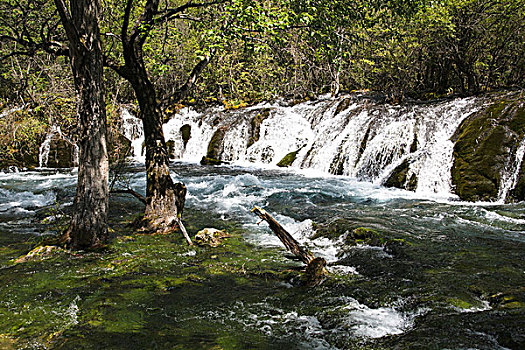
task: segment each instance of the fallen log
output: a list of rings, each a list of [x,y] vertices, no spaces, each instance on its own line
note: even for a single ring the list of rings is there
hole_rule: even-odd
[[[251,211],[268,223],[270,228],[277,236],[289,251],[295,255],[303,262],[307,265],[316,258],[310,251],[309,251],[300,246],[298,242],[276,221],[273,217],[264,210],[256,206]]]
[[[316,257],[308,250],[300,246],[298,242],[294,239],[292,235],[285,230],[273,217],[264,210],[256,206],[251,211],[268,223],[270,228],[277,236],[288,250],[300,259],[304,263],[307,265],[306,272],[306,277],[305,281],[307,285],[314,286],[321,283],[327,273],[325,268],[326,264],[326,260],[320,257]]]

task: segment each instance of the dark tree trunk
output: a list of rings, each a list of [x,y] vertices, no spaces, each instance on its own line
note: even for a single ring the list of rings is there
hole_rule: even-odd
[[[79,249],[88,248],[96,246],[107,240],[108,175],[108,160],[106,144],[107,128],[104,94],[103,71],[103,60],[98,23],[100,8],[99,0],[71,0],[69,10],[63,0],[54,0],[68,37],[72,67],[76,89],[80,96],[80,104],[78,112],[79,142],[79,159],[78,182],[74,204],[75,210],[66,236],[72,248]]]
[[[130,82],[139,103],[140,111],[139,117],[143,122],[146,150],[146,170],[147,174],[146,193],[146,204],[143,222],[144,228],[150,231],[156,231],[165,232],[171,230],[175,225],[182,226],[181,218],[185,200],[186,188],[182,183],[175,184],[170,176],[168,151],[165,141],[162,127],[163,123],[162,115],[154,86],[150,80],[143,59],[143,45],[147,38],[149,32],[144,30],[140,24],[147,23],[158,10],[158,0],[150,0],[145,4],[144,12],[129,35],[128,28],[133,2],[128,0],[126,6],[121,37],[123,46],[124,66],[120,67],[112,67],[124,78]]]

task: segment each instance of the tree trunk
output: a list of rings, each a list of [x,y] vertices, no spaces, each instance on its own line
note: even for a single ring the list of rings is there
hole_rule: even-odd
[[[97,246],[107,240],[108,174],[109,169],[106,143],[107,133],[107,128],[104,93],[103,72],[103,60],[98,23],[100,8],[99,0],[71,0],[69,11],[63,0],[54,0],[68,37],[73,74],[76,88],[80,96],[80,104],[78,114],[79,140],[79,160],[78,181],[74,205],[75,209],[66,237],[72,248],[81,249]]]
[[[288,250],[298,257],[304,264],[308,265],[317,258],[309,251],[300,246],[298,242],[269,214],[264,210],[256,206],[251,211],[268,223],[270,228],[277,236],[285,246]]]
[[[139,103],[140,110],[139,117],[143,121],[146,151],[146,206],[142,222],[143,228],[149,231],[166,232],[173,229],[176,224],[185,232],[180,221],[185,201],[186,189],[185,185],[181,183],[175,184],[170,176],[168,151],[165,141],[162,127],[163,123],[162,115],[154,86],[149,79],[142,57],[142,44],[141,40],[127,41],[128,36],[123,41],[125,66],[116,71],[130,82]],[[185,236],[190,244],[189,237]]]
[[[146,170],[147,174],[146,195],[146,206],[144,216],[144,221],[150,229],[164,231],[169,230],[177,221],[182,215],[185,199],[186,191],[186,187],[181,183],[174,184],[170,175],[169,168],[169,158],[162,127],[162,115],[159,108],[153,86],[147,81],[145,85],[135,91],[140,107],[140,112],[139,117],[143,121],[146,150]]]

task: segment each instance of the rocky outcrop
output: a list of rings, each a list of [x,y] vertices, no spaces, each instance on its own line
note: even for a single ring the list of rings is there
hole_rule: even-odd
[[[292,165],[296,158],[297,154],[299,151],[298,149],[297,151],[291,152],[289,153],[279,161],[276,165],[279,167],[288,167]]]
[[[75,145],[69,141],[59,137],[54,137],[49,144],[49,153],[48,153],[46,166],[49,168],[69,168],[73,167],[77,165],[77,153]]]
[[[223,141],[226,133],[229,128],[225,126],[220,126],[214,133],[208,145],[207,152],[206,156],[202,157],[201,164],[206,165],[216,165],[222,163],[220,159],[221,154],[223,149]]]
[[[503,99],[498,101],[481,111],[472,115],[463,121],[455,135],[454,160],[452,171],[452,180],[456,193],[462,200],[471,201],[496,201],[503,184],[505,174],[519,170],[513,169],[519,145],[525,135],[525,104],[522,98],[517,99]],[[523,200],[525,183],[523,167],[522,165],[520,175],[517,181],[518,185],[509,193],[516,200]]]
[[[259,140],[260,136],[260,129],[262,122],[270,116],[271,109],[268,108],[263,110],[259,113],[257,114],[251,119],[250,124],[249,137],[247,147],[249,147]]]
[[[409,178],[408,176],[410,163],[408,159],[405,159],[402,163],[395,168],[387,180],[382,184],[386,187],[394,187],[404,189],[411,191],[415,191],[417,187],[418,179],[416,175],[412,173]]]

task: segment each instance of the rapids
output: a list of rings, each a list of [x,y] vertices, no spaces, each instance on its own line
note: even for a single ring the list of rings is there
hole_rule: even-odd
[[[376,349],[470,348],[485,349],[518,349],[525,345],[523,320],[525,316],[525,204],[465,203],[423,193],[387,188],[350,177],[300,173],[292,169],[268,169],[227,165],[216,167],[177,162],[172,165],[172,177],[188,185],[185,220],[190,235],[204,227],[226,228],[240,237],[218,250],[185,248],[182,239],[172,244],[173,238],[139,236],[135,238],[117,237],[115,245],[108,253],[46,262],[13,265],[9,261],[23,253],[29,243],[43,235],[53,234],[51,221],[73,201],[76,173],[64,170],[46,170],[0,174],[0,336],[26,339],[19,348],[43,348],[47,344],[37,334],[55,333],[64,348],[149,348],[154,342],[159,347],[244,349],[353,349],[357,347]],[[270,270],[284,271],[297,268],[298,264],[285,258],[284,250],[265,224],[259,224],[250,210],[254,204],[263,207],[316,254],[327,258],[332,277],[322,285],[313,289],[299,286],[294,278],[256,277],[271,276]],[[358,227],[374,228],[385,238],[398,240],[399,245],[374,247],[365,245],[346,246],[343,232]],[[112,195],[110,219],[118,232],[118,219],[141,212],[141,204],[133,198]],[[212,265],[215,258],[248,273],[230,277],[225,271],[218,270],[203,278],[196,270]],[[127,177],[134,190],[145,193],[145,174],[141,164],[128,168]],[[338,235],[313,238],[317,228],[337,222],[343,225]],[[159,295],[158,288],[175,277],[189,280],[186,284],[164,287]],[[246,249],[246,255],[236,255],[228,249]],[[132,270],[123,275],[115,263]],[[62,289],[42,289],[48,283]]]

